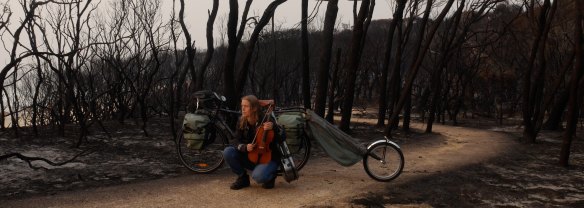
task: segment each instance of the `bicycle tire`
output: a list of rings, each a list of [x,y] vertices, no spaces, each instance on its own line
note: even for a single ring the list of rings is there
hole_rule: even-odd
[[[212,128],[216,129],[215,130],[215,138],[213,142],[204,146],[201,150],[195,150],[191,149],[186,146],[186,141],[184,138],[182,128],[178,131],[176,144],[177,152],[178,156],[182,164],[188,169],[194,172],[199,173],[209,173],[214,171],[221,167],[224,162],[223,151],[227,145],[227,139],[225,133],[219,130],[214,126]]]
[[[311,145],[310,141],[306,134],[304,134],[301,140],[301,144],[300,148],[296,151],[291,153],[293,159],[296,167],[296,170],[299,171],[305,166],[308,161],[309,157],[310,157]]]
[[[393,144],[386,141],[382,141],[371,144],[367,149],[367,152],[364,157],[363,161],[363,165],[366,172],[370,177],[378,181],[384,182],[388,182],[396,178],[400,175],[403,170],[404,166],[404,157],[402,152],[400,148]],[[374,166],[379,164],[380,168]]]

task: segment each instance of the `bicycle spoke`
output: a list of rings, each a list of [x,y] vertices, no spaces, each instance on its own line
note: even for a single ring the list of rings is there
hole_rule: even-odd
[[[382,142],[384,143],[378,143],[374,145],[368,149],[368,153],[364,160],[363,164],[366,171],[371,177],[377,180],[382,181],[389,181],[397,177],[401,172],[403,168],[403,155],[399,149],[399,148],[388,143]]]
[[[186,141],[180,137],[176,144],[178,145],[177,150],[179,157],[181,161],[186,167],[192,171],[196,172],[201,173],[211,172],[217,169],[222,165],[223,161],[223,156],[222,152],[226,145],[223,133],[218,132],[216,137],[213,143],[205,145],[202,149],[198,150],[191,149],[186,146]]]

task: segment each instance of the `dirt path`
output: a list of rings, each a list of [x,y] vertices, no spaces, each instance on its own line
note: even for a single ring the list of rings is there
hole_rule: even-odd
[[[436,173],[443,173],[467,165],[479,163],[493,157],[511,148],[517,144],[508,135],[490,131],[456,127],[436,125],[434,129],[437,134],[422,135],[416,138],[414,142],[403,142],[402,147],[406,160],[405,172],[395,181],[388,183],[377,182],[369,178],[364,171],[361,163],[348,167],[343,167],[328,158],[317,158],[309,161],[306,167],[302,170],[300,180],[288,184],[279,177],[274,190],[265,190],[256,184],[243,190],[233,191],[228,188],[234,177],[228,169],[223,169],[215,173],[203,175],[197,174],[175,178],[157,180],[138,183],[63,193],[52,196],[35,197],[2,202],[0,207],[162,207],[227,207],[236,204],[245,207],[267,206],[272,207],[331,206],[350,206],[352,199],[370,192],[375,193],[397,185]],[[421,125],[414,124],[412,128],[421,128]]]

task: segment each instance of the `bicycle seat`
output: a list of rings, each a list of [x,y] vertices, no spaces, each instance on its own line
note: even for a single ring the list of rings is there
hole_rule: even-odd
[[[220,95],[215,92],[208,90],[201,90],[199,91],[198,91],[193,94],[195,98],[199,99],[203,101],[213,100],[214,99],[218,101],[224,102],[226,101],[225,97]]]
[[[259,103],[261,107],[267,107],[269,105],[275,105],[275,103],[273,99],[271,100],[258,100]]]

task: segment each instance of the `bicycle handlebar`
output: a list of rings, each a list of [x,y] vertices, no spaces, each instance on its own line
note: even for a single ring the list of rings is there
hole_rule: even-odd
[[[213,93],[215,96],[217,100],[224,102],[226,101],[226,98],[225,97],[221,95],[221,97],[218,93],[214,92]]]
[[[221,102],[218,110],[219,110],[230,113],[240,113],[239,111],[235,111],[230,109],[221,107],[226,101],[226,97],[215,92],[209,91],[207,92],[212,92],[212,97],[205,98],[197,97],[197,104],[196,109],[199,109],[200,101],[205,101],[213,99]],[[306,108],[301,106],[296,106],[294,107],[287,107],[283,108],[279,107],[275,107],[274,112],[278,113],[295,112],[305,112]]]
[[[288,107],[284,108],[276,108],[274,111],[277,113],[295,112],[305,112],[306,108],[302,107]]]

